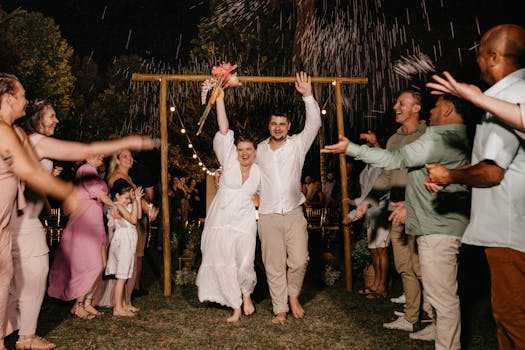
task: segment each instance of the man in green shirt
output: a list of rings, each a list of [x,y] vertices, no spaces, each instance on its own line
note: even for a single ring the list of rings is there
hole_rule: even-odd
[[[460,308],[457,290],[457,257],[462,236],[469,219],[468,213],[470,197],[467,187],[462,185],[450,185],[443,192],[431,193],[425,189],[424,182],[428,175],[424,164],[431,163],[441,163],[449,168],[456,168],[468,163],[470,153],[465,122],[470,117],[470,105],[454,96],[442,95],[430,112],[430,126],[422,136],[415,141],[395,151],[390,151],[352,143],[341,134],[339,143],[323,147],[322,153],[344,153],[375,166],[387,169],[408,169],[408,181],[406,189],[406,218],[405,229],[408,235],[416,235],[418,245],[423,284],[427,296],[436,313],[435,323],[415,333],[410,334],[411,339],[431,339],[435,333],[436,349],[460,349]]]

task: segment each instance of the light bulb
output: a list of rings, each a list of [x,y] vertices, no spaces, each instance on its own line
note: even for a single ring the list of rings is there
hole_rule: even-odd
[[[183,128],[179,131],[183,134],[186,133],[186,132],[185,128]]]
[[[188,148],[191,148],[189,149],[193,148],[193,146],[190,142],[190,144],[188,144]]]
[[[171,112],[174,112],[175,111],[175,107],[173,106],[171,106],[170,109]]]
[[[198,156],[194,153],[192,157],[194,158],[192,159],[196,159],[197,157]]]
[[[201,166],[204,164],[201,162],[199,162],[198,165]]]
[[[328,112],[324,109],[322,109],[321,112],[322,115],[326,115],[327,113]]]

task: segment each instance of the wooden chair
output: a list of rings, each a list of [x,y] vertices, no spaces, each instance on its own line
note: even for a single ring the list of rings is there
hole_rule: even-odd
[[[323,220],[322,225],[322,236],[325,240],[326,248],[329,248],[331,243],[337,239],[342,226],[340,214],[337,208],[324,208]]]
[[[322,208],[318,208],[306,207],[307,228],[309,232],[316,231],[321,231],[322,227],[323,217],[323,210]]]
[[[44,226],[46,233],[47,240],[50,247],[52,247],[60,242],[61,234],[63,230],[61,216],[61,208],[53,208],[50,210],[50,214],[48,218],[44,219]]]

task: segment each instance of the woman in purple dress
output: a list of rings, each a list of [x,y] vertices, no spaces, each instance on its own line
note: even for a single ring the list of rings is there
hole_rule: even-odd
[[[98,174],[97,170],[103,163],[103,157],[100,155],[87,157],[85,164],[78,169],[75,178],[79,191],[79,195],[84,205],[85,210],[82,214],[69,220],[65,228],[50,271],[48,294],[53,297],[63,300],[77,299],[71,311],[76,316],[83,319],[90,319],[99,313],[91,304],[92,297],[101,276],[105,263],[107,241],[103,219],[103,203],[111,206],[113,203],[109,197],[107,185]]]

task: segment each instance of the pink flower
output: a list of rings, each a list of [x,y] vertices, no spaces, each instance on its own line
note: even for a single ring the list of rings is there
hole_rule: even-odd
[[[206,98],[210,89],[212,91],[206,107],[198,123],[199,127],[197,134],[198,136],[201,132],[205,121],[218,94],[219,88],[233,87],[241,85],[237,76],[237,73],[232,73],[237,67],[237,65],[232,65],[228,62],[224,62],[217,66],[212,66],[212,72],[213,78],[206,80],[201,86],[201,100],[202,104],[206,104]]]

